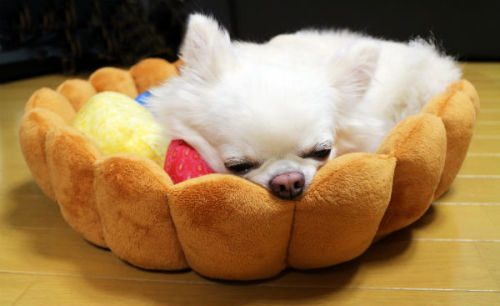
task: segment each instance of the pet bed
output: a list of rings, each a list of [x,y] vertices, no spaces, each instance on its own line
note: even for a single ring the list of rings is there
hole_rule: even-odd
[[[325,267],[348,261],[360,255],[376,240],[411,224],[421,217],[433,201],[448,189],[459,170],[467,152],[479,107],[479,98],[473,86],[466,80],[457,81],[429,102],[421,113],[401,121],[384,140],[376,154],[358,153],[346,154],[330,161],[318,171],[311,185],[301,198],[294,200],[281,200],[256,184],[232,175],[212,174],[196,178],[174,185],[163,169],[149,159],[128,153],[104,155],[93,141],[71,126],[75,113],[87,99],[97,92],[108,90],[120,92],[135,98],[138,94],[178,73],[177,66],[160,59],[147,59],[127,70],[109,67],[96,70],[88,80],[66,80],[55,90],[44,88],[37,90],[27,102],[20,129],[20,141],[25,160],[42,191],[59,205],[63,217],[72,228],[87,240],[99,246],[108,248],[120,258],[141,268],[157,270],[180,270],[190,268],[207,277],[219,279],[249,280],[272,277],[287,267],[306,269]]]

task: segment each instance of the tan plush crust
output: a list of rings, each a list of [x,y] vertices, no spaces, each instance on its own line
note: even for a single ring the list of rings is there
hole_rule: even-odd
[[[449,90],[444,93],[439,95],[430,101],[421,112],[433,114],[441,118],[446,129],[447,141],[446,161],[441,179],[435,193],[434,199],[438,198],[449,188],[457,174],[465,158],[473,133],[476,114],[473,103],[468,95],[463,92],[454,90]]]
[[[97,161],[95,168],[95,178],[94,185],[99,213],[101,217],[105,239],[109,248],[121,258],[133,264],[143,268],[165,270],[176,270],[188,268],[170,216],[167,189],[173,184],[167,174],[152,161],[132,154],[115,154]]]
[[[463,93],[470,98],[470,100],[473,104],[476,116],[478,115],[480,107],[480,101],[479,96],[476,90],[472,84],[468,81],[464,79],[458,81],[451,84],[448,88],[448,90],[455,91],[459,91]]]
[[[67,81],[58,88],[58,92],[45,88],[38,90],[28,102],[19,133],[22,151],[37,183],[48,196],[57,201],[67,222],[85,238],[98,245],[107,246],[122,259],[145,269],[176,270],[191,267],[205,276],[224,279],[255,279],[273,276],[288,266],[304,269],[328,266],[354,258],[363,252],[373,240],[406,226],[417,220],[428,208],[434,196],[438,197],[449,187],[460,167],[467,150],[479,104],[478,94],[469,82],[462,80],[450,85],[446,92],[429,102],[421,114],[402,121],[382,143],[377,154],[354,153],[332,160],[318,172],[311,186],[303,197],[294,201],[283,201],[272,196],[267,190],[241,178],[218,174],[196,178],[174,186],[163,170],[151,161],[131,154],[120,154],[102,157],[92,141],[69,126],[74,117],[74,110],[94,91],[115,90],[135,98],[137,91],[132,72],[114,68],[102,68],[94,73],[88,81]],[[143,67],[138,64],[132,69],[139,88],[145,89],[152,80],[140,75],[155,66],[146,61]],[[180,61],[171,65],[178,68]]]
[[[179,183],[168,190],[171,210],[181,244],[190,267],[202,274],[213,278],[249,280],[270,277],[278,273],[285,268],[287,249],[293,216],[294,202],[280,200],[274,197],[265,189],[244,179],[227,175],[213,174]]]
[[[94,88],[95,88],[97,92],[108,91],[114,91],[122,93],[134,99],[138,96],[138,92],[136,86],[132,77],[129,71],[127,70],[111,67],[104,67],[97,70],[89,77],[89,81]]]
[[[34,92],[28,101],[25,107],[25,112],[35,108],[44,108],[49,110],[57,114],[64,119],[66,123],[71,125],[76,115],[75,111],[70,103],[66,97],[51,89],[44,87]]]
[[[50,177],[57,201],[60,206],[63,217],[72,227],[86,239],[95,244],[104,247],[106,246],[102,231],[102,227],[99,215],[97,211],[95,196],[93,185],[94,178],[93,167],[94,162],[101,156],[101,152],[94,143],[79,131],[69,126],[54,128],[46,134],[46,149],[47,163]]]
[[[138,92],[141,93],[146,91],[151,87],[159,85],[164,81],[174,76],[178,76],[178,71],[176,66],[163,59],[159,58],[149,58],[139,62],[130,69],[130,73],[135,82]]]
[[[75,111],[78,111],[90,98],[97,93],[95,89],[88,81],[79,79],[71,79],[65,81],[58,86],[57,91],[59,93],[67,98],[73,107]]]
[[[383,236],[411,224],[422,216],[432,203],[434,193],[441,176],[445,160],[446,148],[446,133],[443,123],[438,117],[427,114],[421,114],[409,117],[401,122],[393,129],[380,146],[377,152],[394,156],[397,160],[394,177],[391,201],[378,230],[377,236]]]
[[[56,199],[50,179],[45,150],[45,140],[47,132],[52,129],[57,127],[66,125],[65,120],[52,111],[44,108],[33,108],[25,113],[22,119],[19,134],[21,148],[23,155],[34,178],[41,190],[52,200]]]
[[[306,194],[297,202],[291,239],[289,249],[288,262],[291,267],[302,269],[308,269],[329,266],[350,260],[362,254],[371,243],[390,200],[393,176],[396,159],[388,156],[362,153],[353,153],[342,156],[331,161],[319,170]]]

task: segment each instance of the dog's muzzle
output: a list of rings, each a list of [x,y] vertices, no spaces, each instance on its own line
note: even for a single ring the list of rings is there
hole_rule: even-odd
[[[303,192],[305,183],[305,179],[303,174],[299,172],[287,172],[289,173],[280,174],[271,179],[269,183],[269,187],[273,194],[283,199],[293,199],[300,196]]]

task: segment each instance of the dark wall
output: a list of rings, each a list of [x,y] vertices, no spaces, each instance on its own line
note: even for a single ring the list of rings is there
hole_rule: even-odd
[[[90,71],[104,65],[130,66],[144,57],[162,57],[172,61],[177,58],[177,49],[180,43],[186,14],[184,2],[177,0],[15,0],[0,0],[0,82],[34,75],[52,72],[74,73],[80,71]]]
[[[191,12],[204,12],[214,15],[231,33],[234,38],[243,40],[264,41],[279,33],[290,32],[306,27],[335,28],[347,28],[390,39],[403,40],[418,36],[426,38],[433,37],[446,52],[463,60],[500,61],[500,1],[475,0],[437,1],[423,0],[415,1],[389,0],[369,1],[353,0],[345,1],[323,0],[123,0],[28,0],[0,1],[0,82],[44,73],[90,71],[102,65],[117,65],[128,66],[145,57],[156,56],[175,61],[187,14]]]
[[[306,27],[324,27],[347,28],[390,39],[403,40],[418,36],[436,39],[448,53],[457,56],[462,60],[500,60],[500,1],[486,0],[470,1],[433,1],[429,0],[409,1],[386,0],[374,1],[351,0],[347,1],[321,0],[306,1],[302,0],[290,0],[286,1],[266,0],[239,1],[235,0],[204,0],[202,1],[191,1],[190,9],[211,12],[229,28],[234,37],[246,40],[264,41],[277,34],[294,31]]]

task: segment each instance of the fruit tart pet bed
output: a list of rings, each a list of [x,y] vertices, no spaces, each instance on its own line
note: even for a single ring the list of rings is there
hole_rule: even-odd
[[[129,153],[103,154],[93,140],[71,126],[76,112],[95,92],[116,91],[134,98],[140,93],[178,73],[177,66],[160,59],[147,59],[126,70],[107,67],[95,71],[88,80],[66,80],[55,90],[44,88],[37,90],[27,102],[20,129],[20,142],[25,159],[36,181],[44,193],[58,204],[63,217],[72,228],[90,242],[109,249],[122,259],[141,268],[159,270],[178,270],[190,268],[209,278],[243,280],[267,278],[275,275],[287,267],[306,269],[325,267],[348,261],[360,255],[377,239],[409,225],[421,217],[433,201],[446,191],[459,171],[469,145],[479,107],[479,98],[473,86],[466,80],[457,81],[429,102],[421,112],[402,121],[393,129],[380,146],[376,154],[358,153],[346,154],[330,161],[318,171],[312,183],[303,196],[295,200],[281,200],[256,184],[232,175],[210,174],[175,184],[161,167],[149,159]]]

